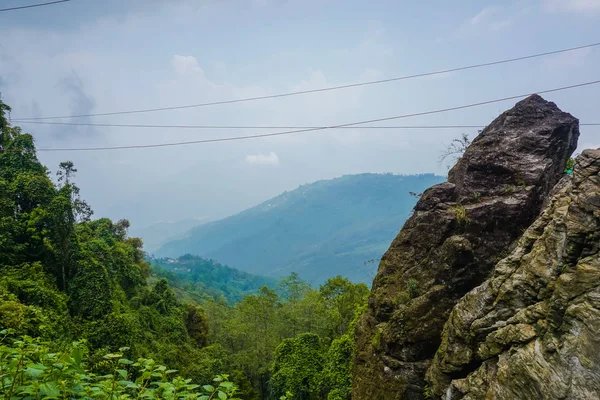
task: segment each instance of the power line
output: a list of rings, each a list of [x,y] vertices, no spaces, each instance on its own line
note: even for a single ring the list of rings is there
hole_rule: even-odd
[[[478,64],[430,72],[428,72],[392,78],[322,88],[269,95],[244,98],[187,105],[166,107],[102,113],[85,114],[65,116],[38,117],[32,118],[22,118],[19,120],[41,120],[90,117],[131,114],[193,108],[246,102],[252,101],[279,98],[311,93],[323,92],[343,89],[391,82],[436,75],[472,69],[518,61],[573,51],[591,47],[600,46],[600,42],[590,44],[525,56]]]
[[[14,7],[2,9],[0,9],[0,12],[12,11],[17,10],[31,8],[39,7],[57,4],[72,1],[70,0],[56,0],[58,1],[54,1],[43,3],[33,4],[31,5]]]
[[[348,123],[324,127],[293,130],[271,133],[221,138],[204,139],[200,140],[166,143],[138,145],[132,145],[108,147],[66,148],[43,148],[37,150],[39,151],[98,151],[128,149],[166,147],[188,145],[204,143],[220,142],[241,140],[258,138],[279,136],[330,129],[341,128],[365,124],[406,118],[434,114],[463,109],[526,97],[533,93],[529,93],[474,103],[458,106],[428,111],[374,119]],[[599,80],[578,84],[540,91],[532,94],[541,94],[566,90],[579,87],[588,86],[600,83]]]
[[[21,125],[25,124],[48,125],[73,126],[106,127],[133,128],[151,128],[174,129],[325,129],[329,127],[325,126],[252,126],[230,125],[161,125],[139,124],[122,124],[100,123],[83,123],[61,122],[31,121],[11,120],[17,122]],[[479,124],[481,125],[403,125],[381,126],[357,126],[339,127],[346,129],[435,129],[482,128],[487,125]],[[600,123],[580,123],[579,126],[600,126]]]

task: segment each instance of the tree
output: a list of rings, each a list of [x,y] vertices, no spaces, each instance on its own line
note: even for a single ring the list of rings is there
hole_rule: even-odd
[[[59,164],[59,169],[57,170],[58,182],[63,184],[61,190],[63,190],[70,195],[70,199],[72,204],[73,213],[77,222],[89,221],[93,213],[90,206],[85,201],[81,199],[80,192],[80,188],[73,183],[74,176],[77,171],[72,161],[66,161]]]
[[[52,201],[49,208],[51,218],[50,239],[47,243],[48,248],[53,252],[58,269],[57,274],[60,279],[62,290],[66,292],[68,288],[68,281],[76,272],[74,267],[75,255],[78,251],[77,239],[75,233],[75,218],[69,187],[62,188]]]
[[[321,294],[326,301],[329,307],[335,310],[337,315],[337,320],[334,329],[333,337],[338,337],[348,332],[351,321],[355,318],[355,310],[367,302],[369,291],[367,286],[363,283],[354,284],[346,278],[337,275],[336,277],[330,278],[321,286],[319,290]]]
[[[351,363],[353,355],[353,342],[350,334],[346,334],[333,341],[328,351],[325,359],[321,382],[322,387],[321,390],[322,393],[327,393],[327,400],[350,400],[351,396]]]
[[[3,103],[0,96],[0,151],[4,150],[11,139],[11,134],[10,125],[6,117],[6,114],[10,113],[11,109],[9,106]]]
[[[277,287],[277,291],[279,292],[282,299],[288,301],[297,301],[303,297],[310,289],[310,285],[305,281],[301,279],[297,273],[293,272],[290,275],[281,279]]]
[[[60,163],[57,173],[58,178],[58,182],[64,182],[65,185],[69,185],[76,172],[77,172],[72,161],[66,161]]]
[[[277,348],[272,369],[272,377],[270,382],[269,399],[276,400],[290,392],[291,396],[288,400],[306,400],[319,399],[319,381],[323,363],[322,348],[319,337],[314,334],[304,333],[293,339],[284,339]]]
[[[208,337],[208,326],[206,318],[203,311],[200,307],[189,304],[186,307],[185,322],[186,328],[192,340],[200,347],[204,347],[207,345]]]
[[[172,365],[185,373],[192,372],[195,378],[203,374],[196,365],[201,347],[207,344],[206,320],[198,307],[187,308],[178,301],[166,281],[157,281],[152,287],[147,284],[148,268],[140,239],[127,237],[129,222],[125,220],[114,222],[105,218],[91,221],[92,209],[81,198],[79,189],[75,183],[76,168],[71,161],[60,163],[55,183],[51,180],[48,170],[37,158],[33,137],[10,125],[6,115],[10,107],[0,103],[0,329],[15,329],[19,335],[32,335],[52,340],[53,351],[64,348],[75,339],[84,338],[89,352],[89,364],[96,372],[109,373],[104,355],[123,346],[129,346],[134,359],[147,356]],[[8,379],[3,366],[0,379]],[[272,351],[265,358],[271,361]],[[59,397],[71,397],[63,393]]]

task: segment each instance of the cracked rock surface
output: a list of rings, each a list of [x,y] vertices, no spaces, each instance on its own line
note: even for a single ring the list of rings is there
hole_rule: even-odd
[[[550,192],[562,176],[566,161],[575,149],[579,135],[578,120],[539,96],[533,95],[520,102],[497,118],[476,137],[457,164],[449,172],[448,182],[431,187],[420,198],[411,217],[406,223],[383,257],[373,284],[367,311],[358,322],[356,332],[356,349],[353,370],[353,399],[423,399],[426,391],[425,375],[442,341],[442,331],[455,304],[467,293],[485,281],[496,263],[507,255],[516,241],[538,216]],[[498,344],[518,338],[522,343],[530,343],[537,330],[524,322],[496,332],[497,337],[489,343],[488,353],[498,352]],[[443,391],[451,379],[454,360],[440,361],[445,367],[432,371],[438,392]],[[465,363],[472,368],[471,360]]]

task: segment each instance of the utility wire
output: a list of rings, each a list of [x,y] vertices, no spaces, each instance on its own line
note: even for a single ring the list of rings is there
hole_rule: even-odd
[[[279,136],[330,129],[347,127],[365,124],[406,118],[440,113],[475,107],[510,100],[526,97],[532,94],[541,94],[554,92],[598,84],[600,80],[588,82],[567,86],[540,91],[534,93],[518,95],[464,105],[440,109],[415,113],[348,123],[324,127],[293,130],[271,133],[221,138],[204,139],[200,140],[176,142],[167,143],[105,147],[69,148],[43,148],[37,150],[39,151],[97,151],[127,149],[167,147],[188,145],[204,143],[220,142]]]
[[[57,4],[60,3],[68,2],[71,0],[56,0],[58,1],[54,1],[43,3],[41,3],[24,6],[12,7],[10,8],[0,9],[0,12],[12,11],[17,10],[31,8],[39,7]]]
[[[448,69],[403,76],[399,77],[329,87],[270,95],[220,101],[168,107],[113,112],[85,114],[65,116],[37,117],[33,118],[21,118],[16,120],[40,120],[91,117],[143,113],[193,108],[237,103],[285,97],[304,94],[331,91],[336,90],[391,82],[411,79],[421,77],[430,76],[460,71],[513,62],[573,51],[593,47],[600,46],[600,42],[580,46],[519,57],[495,61]]]
[[[33,124],[40,125],[82,126],[97,127],[141,128],[183,129],[277,129],[324,129],[329,128],[326,126],[266,126],[214,125],[159,125],[137,124],[121,124],[99,123],[83,123],[61,122],[29,121],[12,120],[17,122],[21,125]],[[445,129],[468,128],[482,128],[487,125],[394,125],[390,126],[356,126],[338,127],[348,129]],[[580,123],[579,126],[600,126],[600,123]]]

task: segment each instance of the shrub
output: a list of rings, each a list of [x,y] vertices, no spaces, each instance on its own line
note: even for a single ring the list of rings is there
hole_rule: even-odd
[[[0,340],[0,397],[10,399],[44,399],[49,398],[90,399],[162,399],[235,400],[236,386],[228,380],[228,375],[220,375],[213,379],[213,383],[201,386],[177,375],[177,371],[158,364],[151,359],[140,358],[136,363],[123,357],[128,348],[121,348],[119,353],[109,353],[104,356],[104,366],[112,372],[99,376],[85,368],[85,358],[86,350],[84,342],[76,342],[67,350],[60,352],[51,352],[47,344],[26,336],[18,339],[10,338],[7,330],[2,330]]]

